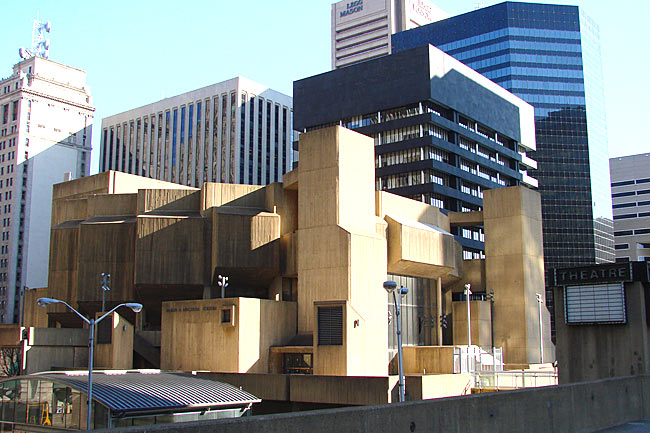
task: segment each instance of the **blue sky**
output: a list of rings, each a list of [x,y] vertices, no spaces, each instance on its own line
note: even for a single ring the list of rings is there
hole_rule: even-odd
[[[18,46],[31,46],[31,27],[38,11],[42,19],[52,21],[50,59],[88,71],[88,80],[97,110],[94,125],[92,174],[97,171],[99,148],[99,132],[102,118],[161,99],[241,75],[290,95],[294,80],[330,70],[330,0],[284,1],[223,1],[217,0],[159,1],[139,0],[84,1],[72,0],[19,0],[5,3],[0,18],[0,78],[10,75],[12,65],[18,61]],[[646,29],[650,3],[646,0],[622,0],[614,3],[602,0],[551,2],[542,0],[537,2],[580,5],[599,24],[602,49],[610,157],[650,152],[650,134],[645,132],[650,121],[650,83],[647,77],[650,69],[650,34]],[[435,4],[452,16],[474,9],[475,0],[433,0]],[[483,1],[487,7],[499,1]]]

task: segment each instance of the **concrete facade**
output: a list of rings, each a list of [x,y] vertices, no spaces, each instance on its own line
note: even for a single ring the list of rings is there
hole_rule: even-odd
[[[603,378],[645,374],[650,370],[650,345],[649,341],[650,317],[648,313],[650,281],[650,262],[628,262],[623,263],[596,265],[588,267],[554,269],[555,285],[554,289],[557,338],[557,358],[560,383],[587,381]]]
[[[617,262],[632,261],[650,261],[650,153],[613,158],[610,159],[610,171],[612,191],[612,200],[614,219],[615,254]]]
[[[102,119],[100,171],[113,170],[200,188],[204,182],[264,185],[281,180],[283,174],[292,168],[292,98],[243,77],[238,77],[178,95]]]
[[[537,330],[538,317],[529,313],[530,296],[538,290],[534,275],[543,275],[542,261],[534,258],[541,246],[538,193],[519,186],[486,192],[484,211],[476,214],[444,213],[437,207],[374,189],[374,160],[372,139],[341,127],[328,127],[300,135],[301,164],[280,182],[265,186],[206,183],[199,189],[111,171],[54,186],[50,281],[46,296],[65,300],[85,314],[98,314],[102,293],[96,283],[101,272],[111,273],[111,291],[106,293],[106,308],[133,300],[145,306],[137,316],[125,309],[118,312],[135,327],[133,365],[178,370],[203,370],[242,377],[260,375],[260,382],[277,388],[277,401],[285,394],[273,375],[284,373],[306,380],[302,403],[348,404],[391,401],[394,382],[389,373],[395,362],[388,317],[394,303],[381,286],[389,277],[409,286],[411,297],[405,299],[404,337],[411,347],[406,371],[414,388],[410,396],[440,396],[440,388],[459,395],[469,391],[468,383],[455,378],[417,379],[418,374],[453,373],[453,340],[446,342],[439,317],[444,311],[455,325],[450,295],[469,281],[480,291],[493,291],[496,298],[494,324],[486,315],[473,322],[474,331],[482,334],[492,328],[509,364],[537,363],[538,334],[530,335],[530,329]],[[497,260],[462,261],[460,246],[449,231],[454,224],[486,224],[486,241]],[[338,393],[324,392],[331,385],[355,377],[371,393],[336,401]],[[79,328],[82,322],[59,304],[47,309],[47,322],[50,327]],[[432,310],[434,319],[427,321],[417,311]],[[473,342],[491,349],[491,337]],[[43,318],[29,310],[28,319],[42,323]],[[230,277],[222,293],[218,276]],[[422,359],[437,351],[440,362]],[[500,275],[500,266],[514,270],[510,275]],[[103,359],[119,362],[107,349]],[[513,236],[504,236],[512,225]]]
[[[50,218],[53,184],[64,180],[65,176],[76,178],[87,176],[89,172],[93,115],[94,109],[90,90],[86,83],[86,72],[42,57],[33,57],[15,64],[12,75],[0,80],[0,165],[0,188],[3,229],[0,247],[0,323],[20,322],[21,294],[24,287],[35,288],[47,286],[47,255],[50,239]]]

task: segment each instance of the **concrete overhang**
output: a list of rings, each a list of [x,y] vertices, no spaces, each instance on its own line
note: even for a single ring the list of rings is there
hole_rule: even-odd
[[[484,217],[482,211],[474,211],[470,212],[450,212],[448,215],[451,226],[479,226],[484,224]]]
[[[388,272],[391,273],[429,278],[439,278],[450,274],[458,276],[461,259],[461,248],[451,233],[434,226],[396,216],[386,215],[385,219],[388,224]]]
[[[298,186],[299,172],[297,168],[293,170],[284,174],[282,181],[284,189],[289,190],[297,190]]]

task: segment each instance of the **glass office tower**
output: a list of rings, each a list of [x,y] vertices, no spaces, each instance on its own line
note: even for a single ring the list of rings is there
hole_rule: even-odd
[[[530,172],[538,180],[542,201],[545,264],[547,270],[553,268],[614,261],[612,213],[600,47],[597,25],[575,6],[506,2],[393,35],[393,53],[429,43],[436,46],[534,106],[537,150],[532,156],[538,163],[538,169]]]

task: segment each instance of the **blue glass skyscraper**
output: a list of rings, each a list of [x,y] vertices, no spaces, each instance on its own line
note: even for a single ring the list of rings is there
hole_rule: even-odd
[[[539,164],[531,175],[538,179],[542,202],[545,266],[549,268],[614,261],[612,214],[600,48],[597,25],[576,6],[505,2],[393,35],[393,53],[431,43],[534,106],[535,114],[537,150],[532,156]]]

